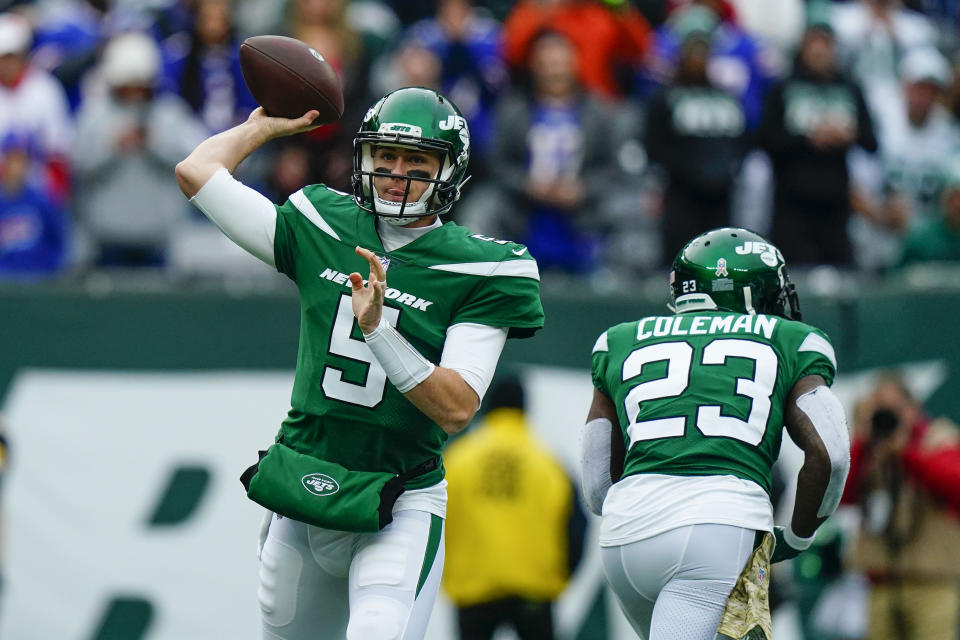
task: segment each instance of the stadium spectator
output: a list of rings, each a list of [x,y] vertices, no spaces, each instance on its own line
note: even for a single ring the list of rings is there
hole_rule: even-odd
[[[429,18],[434,15],[436,8],[436,0],[385,0],[395,13],[403,25],[409,26],[421,20]]]
[[[194,4],[194,19],[191,32],[173,35],[164,42],[164,74],[166,82],[184,99],[211,132],[219,132],[243,121],[257,105],[246,86],[239,65],[239,44],[233,24],[231,0],[200,0]]]
[[[951,262],[960,264],[960,160],[953,158],[943,172],[945,179],[940,196],[940,213],[914,226],[907,234],[904,240],[901,261],[901,266],[922,262]]]
[[[841,3],[822,2],[822,15],[835,29],[838,52],[844,68],[850,69],[853,79],[861,86],[872,116],[881,129],[889,114],[895,119],[900,99],[899,63],[912,48],[924,48],[937,45],[937,33],[932,21],[923,14],[903,8],[901,0],[855,0]]]
[[[488,394],[483,422],[449,446],[443,458],[447,472],[449,503],[447,516],[446,553],[443,586],[457,608],[460,640],[490,640],[499,626],[513,627],[521,640],[552,640],[554,636],[552,604],[566,586],[582,555],[586,521],[571,480],[561,464],[533,433],[525,414],[525,390],[517,378],[507,378],[494,385]]]
[[[622,97],[630,88],[634,74],[642,64],[650,45],[651,29],[644,16],[626,2],[612,8],[597,0],[520,0],[506,19],[503,32],[504,54],[509,65],[518,72],[528,69],[534,41],[543,30],[553,30],[565,34],[573,43],[577,53],[577,76],[585,90],[610,98]]]
[[[133,32],[116,36],[106,47],[99,70],[107,89],[102,95],[93,92],[82,102],[78,115],[78,131],[73,160],[76,171],[78,220],[94,245],[97,265],[106,266],[146,267],[163,265],[167,243],[176,225],[183,220],[187,210],[177,185],[170,178],[175,165],[207,134],[182,98],[157,91],[161,62],[159,49],[151,37]]]
[[[337,72],[343,87],[345,113],[340,121],[319,128],[307,133],[302,140],[285,139],[277,141],[278,155],[275,167],[299,164],[297,158],[305,154],[308,161],[306,167],[307,183],[322,182],[337,189],[348,190],[350,185],[350,161],[353,136],[368,105],[370,97],[370,70],[374,61],[385,45],[376,38],[354,28],[347,19],[347,0],[294,0],[291,5],[287,34],[306,43],[321,53]],[[292,182],[275,172],[269,179],[275,184]],[[285,158],[290,153],[296,158]]]
[[[644,143],[651,162],[662,169],[666,182],[661,230],[664,262],[669,263],[688,240],[703,230],[729,225],[733,182],[740,168],[746,148],[746,119],[740,103],[727,92],[713,85],[707,72],[712,38],[716,25],[716,14],[706,7],[692,6],[681,15],[673,26],[681,43],[676,72],[672,82],[653,97],[648,109]]]
[[[442,62],[442,77],[441,90],[459,106],[467,119],[477,158],[486,156],[491,139],[494,103],[509,81],[506,65],[501,56],[500,24],[484,16],[472,6],[472,0],[438,0],[436,17],[420,21],[411,27],[407,36],[433,51]]]
[[[479,230],[496,235],[521,239],[536,257],[542,269],[555,269],[573,273],[586,273],[598,265],[606,224],[604,208],[618,178],[617,149],[624,139],[620,130],[623,113],[618,107],[601,101],[581,90],[576,77],[576,48],[563,33],[548,31],[540,34],[531,46],[529,88],[506,96],[498,107],[490,167],[493,178],[492,195],[478,191],[472,200],[482,200],[488,218],[476,225]]]
[[[379,31],[365,31],[354,25],[350,18],[348,2],[344,0],[295,0],[291,5],[287,28],[290,35],[309,44],[319,51],[338,73],[343,86],[345,106],[345,116],[341,121],[348,130],[346,135],[350,137],[365,112],[370,99],[369,74],[372,63],[389,49],[390,44]],[[323,132],[327,127],[317,130]]]
[[[773,88],[768,95],[758,136],[773,163],[774,197],[771,239],[797,265],[829,264],[843,266],[850,265],[853,258],[847,225],[851,212],[850,183],[847,166],[847,152],[856,145],[869,152],[876,151],[877,145],[870,116],[859,88],[838,72],[833,31],[828,23],[814,19],[806,28],[792,74]]]
[[[69,194],[69,166],[67,159],[72,142],[73,127],[64,90],[60,84],[48,73],[30,64],[28,56],[32,40],[32,29],[27,19],[15,12],[0,14],[0,138],[12,132],[31,136],[35,145],[34,165],[31,169],[32,176],[48,196],[63,203]]]
[[[857,154],[856,174],[859,178],[855,208],[864,215],[855,218],[851,230],[859,265],[864,268],[875,269],[889,267],[898,259],[903,235],[912,226],[940,220],[940,197],[945,177],[942,172],[945,160],[960,151],[960,130],[949,112],[939,102],[951,80],[950,66],[940,53],[931,48],[918,48],[907,53],[899,66],[903,92],[899,99],[899,109],[891,112],[878,130],[879,152],[872,161],[864,159],[866,154]]]
[[[960,542],[960,429],[945,418],[930,419],[913,398],[901,378],[894,374],[881,375],[860,414],[867,418],[855,427],[850,471],[843,502],[859,505],[863,515],[860,533],[851,547],[850,565],[865,572],[872,584],[870,597],[869,638],[951,640],[956,637],[960,614]]]
[[[930,219],[937,210],[943,177],[940,173],[944,160],[960,150],[960,128],[939,101],[953,78],[949,64],[934,48],[913,49],[906,55],[900,65],[900,76],[904,89],[896,119],[887,120],[879,130],[881,158],[884,165],[887,188],[892,196],[905,201],[896,208],[904,212],[894,216],[899,229],[912,223]]]
[[[29,183],[28,174],[31,161],[31,144],[28,136],[9,133],[0,142],[0,277],[33,277],[54,273],[63,266],[66,252],[66,235],[64,211],[45,194]]]
[[[50,72],[64,87],[72,114],[76,109],[80,101],[83,78],[96,64],[99,53],[116,18],[107,0],[62,0],[54,3],[48,2],[34,4],[31,11],[35,26],[34,40],[31,63]]]
[[[382,88],[387,91],[391,91],[407,86],[421,86],[438,90],[442,84],[443,61],[435,52],[418,41],[413,39],[408,39],[401,42],[398,46],[395,55],[389,57],[391,69],[381,79]]]
[[[736,11],[739,27],[760,40],[768,48],[767,52],[775,56],[774,66],[778,67],[781,60],[786,61],[790,52],[794,51],[802,35],[806,5],[805,0],[730,0]]]
[[[748,128],[753,129],[759,124],[762,113],[764,97],[776,78],[777,70],[773,58],[762,43],[744,31],[730,20],[722,20],[709,2],[698,0],[675,9],[667,23],[658,28],[645,74],[654,85],[646,91],[651,92],[657,87],[668,84],[675,75],[685,34],[690,29],[685,25],[690,19],[685,14],[694,13],[693,19],[705,22],[704,28],[710,31],[710,51],[707,72],[712,84],[736,97],[741,103]],[[712,15],[713,19],[704,18],[706,14]]]

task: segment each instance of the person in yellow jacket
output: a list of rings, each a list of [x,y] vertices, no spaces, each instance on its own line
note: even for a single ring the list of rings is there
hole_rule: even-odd
[[[508,378],[494,385],[487,396],[487,411],[481,424],[449,445],[444,455],[449,495],[446,525],[446,562],[443,575],[443,587],[457,607],[460,640],[489,640],[500,625],[512,626],[521,640],[549,640],[553,638],[552,603],[564,589],[581,556],[586,519],[568,473],[530,430],[524,412],[524,389],[516,378]]]

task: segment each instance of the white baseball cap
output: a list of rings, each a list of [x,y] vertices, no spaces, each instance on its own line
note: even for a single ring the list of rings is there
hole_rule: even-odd
[[[0,17],[0,55],[23,53],[28,52],[32,41],[32,28],[28,20],[19,14],[11,13],[2,13]]]
[[[151,87],[155,85],[161,66],[161,54],[158,46],[149,35],[139,32],[127,32],[116,36],[108,43],[104,51],[100,68],[103,78],[108,85],[112,87],[129,85]]]
[[[899,69],[901,79],[907,83],[928,82],[944,88],[950,85],[952,78],[952,70],[946,58],[932,47],[914,48],[901,61]]]

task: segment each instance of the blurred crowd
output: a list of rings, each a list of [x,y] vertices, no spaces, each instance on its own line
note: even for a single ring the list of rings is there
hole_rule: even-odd
[[[472,134],[471,182],[453,216],[477,232],[526,243],[544,271],[598,282],[605,274],[636,275],[663,269],[686,239],[706,229],[733,223],[767,234],[795,267],[831,266],[843,270],[885,274],[916,262],[960,262],[960,65],[957,0],[397,0],[0,0],[0,278],[36,279],[108,269],[159,269],[178,274],[213,274],[260,269],[187,205],[173,178],[173,168],[202,138],[242,122],[256,105],[243,82],[237,47],[247,35],[271,33],[297,37],[322,52],[342,77],[346,108],[343,120],[295,138],[279,140],[241,165],[238,177],[279,202],[308,182],[349,190],[353,136],[367,107],[385,92],[408,84],[435,88],[450,96],[465,114]]]

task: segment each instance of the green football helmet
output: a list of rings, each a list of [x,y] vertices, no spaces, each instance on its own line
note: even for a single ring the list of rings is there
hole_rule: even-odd
[[[716,309],[751,314],[760,313],[779,316],[789,319],[802,320],[795,286],[789,280],[783,255],[777,248],[760,235],[742,228],[719,228],[704,233],[694,238],[682,248],[674,261],[670,279],[674,311],[679,312]]]
[[[470,139],[467,123],[458,109],[450,100],[433,90],[419,87],[407,87],[389,93],[367,111],[354,142],[354,162],[352,176],[352,185],[355,201],[362,209],[394,224],[406,224],[419,217],[446,213],[460,196],[460,189],[469,178],[466,174],[469,159]],[[431,177],[412,175],[401,176],[375,171],[373,158],[377,145],[395,146],[439,153],[442,159],[438,175]],[[373,181],[375,177],[391,176],[406,179],[406,192],[402,201],[394,202],[381,198],[374,188]],[[422,195],[416,202],[407,202],[412,180],[430,183]]]

